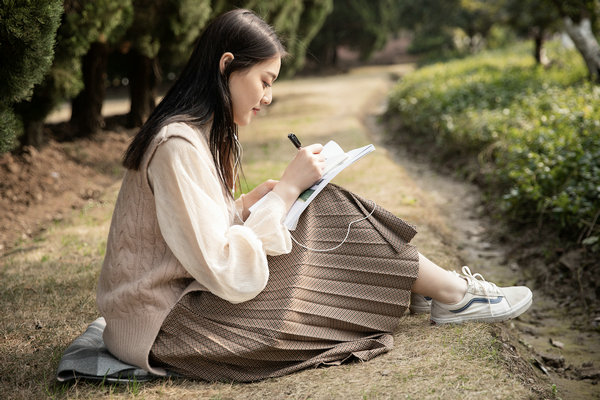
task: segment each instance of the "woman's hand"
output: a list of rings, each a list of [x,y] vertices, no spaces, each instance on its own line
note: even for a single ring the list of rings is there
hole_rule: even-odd
[[[321,178],[325,165],[325,159],[320,154],[323,148],[322,144],[313,144],[299,149],[296,155],[285,170],[279,182],[271,189],[280,196],[286,204],[288,210],[302,192],[310,187]]]
[[[274,180],[267,180],[259,185],[249,192],[243,196],[243,206],[242,217],[244,221],[247,219],[250,214],[249,208],[257,202],[274,188],[278,181]]]

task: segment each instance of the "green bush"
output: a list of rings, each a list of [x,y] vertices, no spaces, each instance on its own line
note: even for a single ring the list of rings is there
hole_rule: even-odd
[[[578,53],[565,49],[552,42],[548,52],[553,64],[546,68],[536,65],[529,46],[522,43],[503,50],[487,52],[465,59],[432,65],[418,70],[402,79],[390,94],[387,116],[400,122],[403,129],[434,142],[442,157],[478,158],[478,173],[494,195],[490,197],[506,214],[516,220],[540,223],[550,223],[574,242],[584,238],[584,244],[596,244],[600,235],[600,94],[600,88],[586,81],[586,69]]]
[[[21,133],[23,129],[23,124],[21,120],[15,113],[13,107],[18,102],[31,97],[34,86],[42,81],[52,62],[54,55],[55,38],[62,13],[62,0],[33,0],[28,2],[4,1],[0,5],[0,154],[13,149],[16,145],[16,139]]]

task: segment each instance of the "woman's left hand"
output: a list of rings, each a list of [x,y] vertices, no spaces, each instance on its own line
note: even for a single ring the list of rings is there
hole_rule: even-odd
[[[267,180],[257,186],[251,191],[244,195],[243,200],[243,208],[242,217],[244,221],[247,219],[250,214],[249,208],[257,202],[268,193],[269,193],[278,182],[277,180]]]

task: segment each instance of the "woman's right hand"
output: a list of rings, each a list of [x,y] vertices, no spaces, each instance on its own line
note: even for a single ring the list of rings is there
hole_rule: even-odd
[[[325,158],[320,154],[323,148],[322,144],[313,144],[308,146],[300,148],[294,158],[285,170],[280,180],[272,190],[284,200],[288,210],[301,193],[310,187],[321,178],[325,165]]]

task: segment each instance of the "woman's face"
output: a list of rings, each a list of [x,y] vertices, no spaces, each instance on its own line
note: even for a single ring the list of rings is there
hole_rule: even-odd
[[[240,126],[248,125],[251,121],[252,117],[264,106],[270,104],[272,100],[272,85],[279,73],[281,65],[281,59],[279,55],[256,64],[248,69],[232,72],[229,78],[229,87],[231,98],[235,123]]]

